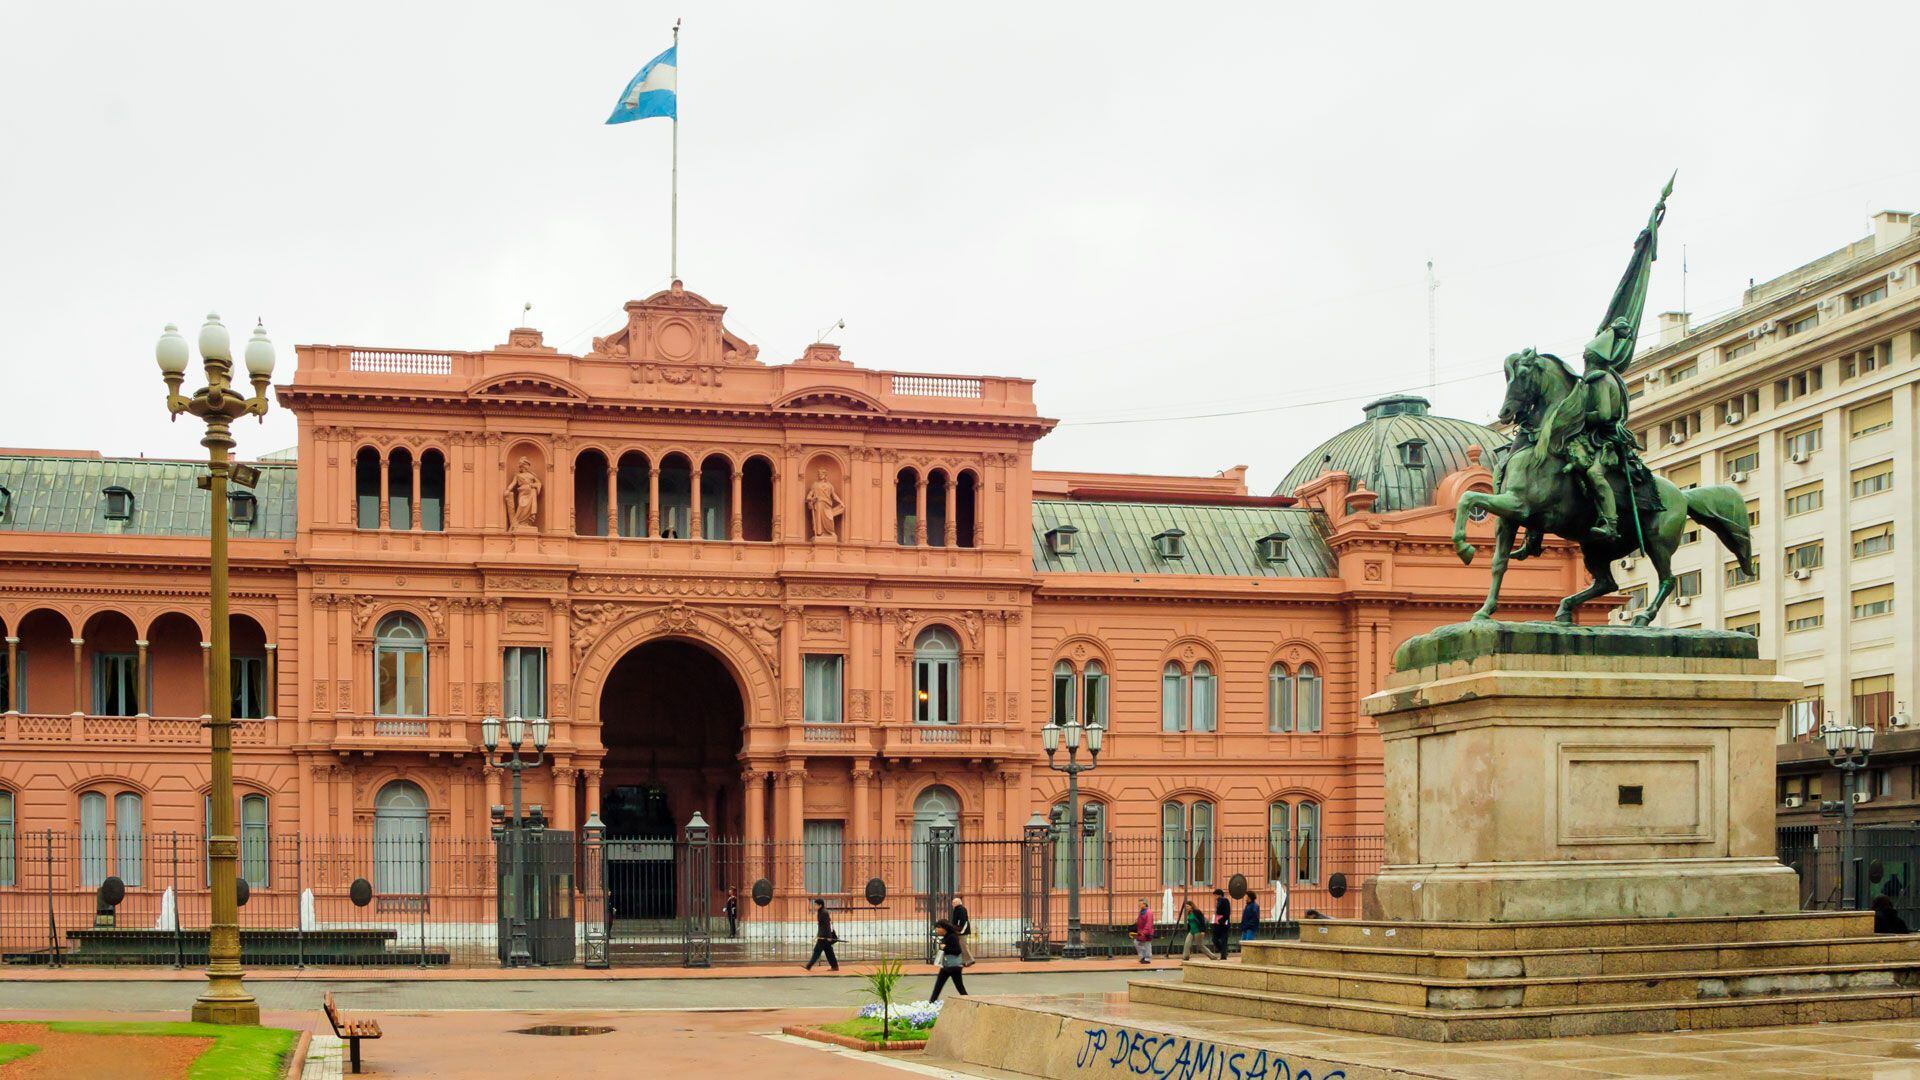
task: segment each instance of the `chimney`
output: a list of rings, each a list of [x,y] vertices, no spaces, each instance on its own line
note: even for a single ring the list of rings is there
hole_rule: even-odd
[[[851,366],[850,362],[842,359],[839,345],[817,342],[808,346],[797,364]]]
[[[1658,314],[1659,332],[1658,345],[1663,346],[1682,340],[1688,334],[1690,313],[1677,311],[1669,311]]]
[[[1909,238],[1914,232],[1914,215],[1910,212],[1891,210],[1883,210],[1871,216],[1876,251],[1882,251]]]

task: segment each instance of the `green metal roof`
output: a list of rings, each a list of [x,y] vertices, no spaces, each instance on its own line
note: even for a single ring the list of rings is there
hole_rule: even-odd
[[[1467,421],[1430,415],[1426,398],[1399,394],[1367,404],[1363,422],[1330,438],[1302,459],[1279,484],[1274,494],[1292,494],[1295,489],[1328,471],[1346,472],[1357,484],[1380,495],[1374,510],[1384,513],[1430,505],[1435,486],[1442,477],[1468,465],[1467,448],[1479,444],[1489,455],[1482,460],[1491,465],[1491,452],[1509,441],[1493,429]],[[1411,468],[1402,464],[1400,446],[1415,439],[1424,441],[1426,465]]]
[[[8,509],[0,519],[0,531],[161,536],[205,536],[208,531],[208,494],[195,485],[206,466],[193,463],[119,458],[82,458],[0,455],[0,486],[10,494]],[[296,466],[291,463],[259,463],[261,480],[253,492],[257,501],[256,521],[249,527],[234,525],[232,536],[290,540],[296,529]],[[110,487],[125,487],[133,496],[133,514],[125,521],[106,518],[104,491]]]
[[[1319,511],[1289,508],[1059,500],[1034,500],[1032,514],[1035,571],[1043,572],[1174,574],[1277,578],[1332,576],[1335,564],[1326,543],[1326,521]],[[1156,551],[1153,537],[1175,527],[1184,532],[1185,558],[1164,560]],[[1260,555],[1258,540],[1276,531],[1289,535],[1284,562],[1269,565]],[[1076,527],[1074,555],[1055,555],[1046,534],[1060,524]]]

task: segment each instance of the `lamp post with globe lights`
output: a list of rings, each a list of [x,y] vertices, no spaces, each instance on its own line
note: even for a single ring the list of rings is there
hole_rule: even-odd
[[[509,873],[511,934],[507,964],[511,967],[531,966],[525,907],[525,840],[526,826],[522,806],[522,771],[542,765],[550,733],[550,721],[542,716],[529,721],[517,715],[504,720],[488,715],[482,722],[482,742],[489,766],[510,770],[512,775],[512,815],[508,822],[510,849]],[[532,757],[523,757],[521,750],[530,728],[533,751]],[[510,753],[497,755],[503,728]]]
[[[257,325],[242,354],[253,392],[250,398],[232,388],[233,367],[230,334],[216,314],[209,314],[196,339],[207,384],[187,397],[180,393],[191,357],[189,346],[174,324],[167,325],[156,346],[156,360],[168,389],[167,406],[174,419],[184,412],[203,421],[207,432],[200,443],[209,451],[208,474],[199,485],[209,492],[211,655],[207,690],[212,774],[208,853],[211,897],[208,984],[191,1011],[194,1021],[221,1024],[259,1024],[259,1005],[244,987],[238,924],[238,840],[235,834],[232,742],[231,647],[229,616],[227,491],[229,480],[247,488],[258,482],[258,471],[229,460],[234,444],[231,422],[249,415],[264,418],[275,357],[263,325]]]
[[[1047,755],[1049,769],[1067,774],[1068,782],[1068,802],[1066,827],[1069,834],[1069,897],[1067,942],[1062,954],[1066,959],[1083,959],[1087,954],[1082,929],[1080,910],[1082,879],[1082,833],[1078,786],[1079,774],[1094,770],[1103,743],[1104,727],[1100,725],[1084,726],[1076,716],[1064,724],[1049,723],[1042,728],[1042,743]],[[1077,760],[1083,735],[1090,758],[1083,764]],[[1055,761],[1056,753],[1064,740],[1068,756],[1063,764]]]
[[[1821,813],[1841,818],[1842,905],[1845,910],[1856,910],[1858,901],[1853,863],[1855,835],[1854,812],[1854,795],[1858,785],[1856,774],[1866,767],[1875,743],[1876,729],[1869,725],[1838,725],[1830,720],[1821,730],[1822,744],[1831,764],[1842,772],[1842,796],[1837,805],[1828,802],[1821,807]]]

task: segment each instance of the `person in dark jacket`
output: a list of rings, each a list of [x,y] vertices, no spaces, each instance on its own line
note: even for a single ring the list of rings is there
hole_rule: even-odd
[[[1231,906],[1224,890],[1216,888],[1214,892],[1215,899],[1214,916],[1212,922],[1213,951],[1223,960],[1228,952],[1228,942],[1231,920]]]
[[[830,915],[822,899],[816,898],[812,901],[816,909],[817,925],[816,942],[811,956],[804,969],[810,971],[814,964],[824,956],[832,971],[838,972],[838,962],[833,950],[833,945],[837,940],[837,934],[833,929]]]
[[[960,895],[954,895],[948,918],[960,940],[962,966],[972,966],[974,958],[970,940],[971,934],[970,914]]]
[[[1874,916],[1874,934],[1906,934],[1912,932],[1894,908],[1892,898],[1884,894],[1874,898],[1871,905]]]
[[[1261,912],[1256,891],[1249,890],[1241,917],[1241,937],[1243,941],[1253,940],[1259,928]]]
[[[936,961],[938,965],[936,979],[928,1001],[937,1002],[943,989],[950,981],[957,992],[963,996],[969,996],[963,980],[962,940],[953,923],[946,919],[940,919],[933,925],[939,942],[939,949]]]
[[[737,937],[737,930],[739,910],[739,900],[736,888],[730,887],[724,906],[724,913],[729,925],[729,938]]]

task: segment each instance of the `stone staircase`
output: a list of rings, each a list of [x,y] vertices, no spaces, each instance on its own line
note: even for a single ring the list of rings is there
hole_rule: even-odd
[[[1760,916],[1495,924],[1304,922],[1300,942],[1245,942],[1240,961],[1189,961],[1180,982],[1135,981],[1128,992],[1134,1002],[1439,1042],[1472,1041],[1911,1017],[1920,987],[1920,936],[1874,936],[1871,912],[1834,912]]]

